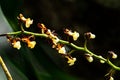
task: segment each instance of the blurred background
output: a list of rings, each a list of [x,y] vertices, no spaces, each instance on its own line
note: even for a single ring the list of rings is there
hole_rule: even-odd
[[[26,17],[29,17],[34,20],[34,24],[28,29],[27,30],[35,32],[40,32],[40,31],[37,26],[37,23],[43,23],[49,28],[54,31],[58,34],[60,38],[65,39],[66,36],[63,33],[63,29],[66,28],[77,31],[80,33],[80,39],[73,43],[82,46],[84,42],[84,40],[83,36],[85,32],[91,32],[95,34],[96,38],[93,40],[89,41],[88,46],[89,49],[99,55],[101,55],[105,57],[108,55],[108,51],[113,51],[119,56],[120,56],[120,47],[119,48],[120,42],[120,33],[119,35],[120,27],[120,1],[118,0],[25,0],[21,1],[13,0],[0,0],[0,34],[20,30],[18,24],[17,20],[17,16],[21,13]],[[82,52],[78,51],[72,54],[72,56],[77,58],[77,61],[76,61],[74,66],[69,67],[66,61],[58,54],[56,50],[52,49],[51,46],[47,40],[42,38],[36,38],[37,44],[35,48],[31,49],[27,48],[25,44],[22,44],[22,48],[19,50],[17,50],[11,47],[10,43],[8,43],[6,38],[4,37],[0,37],[0,54],[5,62],[10,72],[13,77],[13,80],[105,80],[105,74],[109,72],[110,68],[108,65],[104,64],[100,64],[98,60],[95,59],[93,63],[89,63],[84,57]],[[0,80],[7,80],[1,67],[0,68]],[[116,71],[114,75],[115,80],[119,80],[120,78],[120,72]],[[120,65],[120,57],[118,57],[116,60],[112,60],[115,64]]]

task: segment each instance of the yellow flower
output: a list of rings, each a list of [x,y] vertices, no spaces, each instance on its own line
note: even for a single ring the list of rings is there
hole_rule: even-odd
[[[58,53],[65,54],[66,54],[66,52],[65,47],[61,47],[58,51]]]
[[[30,18],[27,18],[25,24],[26,28],[29,28],[32,23],[33,25],[33,20],[30,20]]]
[[[19,14],[18,20],[19,19],[23,21],[26,21],[26,18],[22,15],[24,14]]]
[[[47,30],[47,29],[44,24],[40,23],[38,23],[38,27],[41,28],[41,31],[43,35]]]
[[[78,39],[79,35],[79,33],[75,31],[74,31],[73,35],[72,33],[73,39],[75,41]]]
[[[31,49],[35,47],[36,43],[36,41],[32,41],[28,42],[28,47],[31,48]]]
[[[67,63],[69,63],[69,67],[70,66],[74,65],[74,63],[76,60],[76,58],[72,58],[71,56],[71,58],[67,56],[64,56],[68,59]]]
[[[12,44],[14,48],[17,48],[19,50],[21,47],[20,41],[14,41]]]
[[[93,35],[92,32],[90,35],[90,39],[94,39],[96,37],[94,33]]]
[[[54,45],[55,47],[59,41],[59,38],[52,33],[50,29],[48,29],[46,33],[48,36],[52,41]]]
[[[36,41],[30,41],[29,38],[22,38],[22,41],[27,43],[28,47],[32,49],[33,48],[35,47],[36,43]]]
[[[24,14],[19,14],[19,15],[18,19],[24,22],[27,29],[28,28],[29,28],[32,23],[33,25],[33,20],[29,19],[31,18],[26,18],[22,15]]]

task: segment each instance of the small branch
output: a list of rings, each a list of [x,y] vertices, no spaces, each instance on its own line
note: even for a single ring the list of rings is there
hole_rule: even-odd
[[[1,56],[0,57],[0,65],[2,66],[2,70],[3,69],[5,74],[7,78],[7,80],[13,80],[11,74],[10,75],[9,71],[6,66]]]
[[[0,37],[8,35],[6,34],[0,34]]]
[[[22,33],[22,31],[16,31],[18,32],[12,32],[6,34],[8,35],[18,35]]]

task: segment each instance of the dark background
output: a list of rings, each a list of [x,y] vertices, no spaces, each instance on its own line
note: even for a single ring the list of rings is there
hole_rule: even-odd
[[[1,1],[1,7],[3,11],[4,14],[8,20],[10,24],[14,24],[15,26],[11,25],[12,29],[16,31],[20,29],[16,27],[18,26],[17,25],[16,16],[20,13],[24,14],[26,17],[30,17],[34,20],[34,24],[32,26],[29,30],[36,32],[37,32],[41,31],[37,28],[37,22],[43,23],[49,28],[54,31],[60,35],[60,37],[64,39],[67,36],[62,36],[63,34],[63,29],[66,28],[77,31],[81,34],[80,38],[77,42],[73,42],[76,44],[81,46],[83,44],[84,40],[83,36],[85,32],[89,32],[89,31],[95,34],[96,38],[93,40],[89,41],[88,46],[89,49],[99,55],[101,55],[105,57],[108,55],[108,51],[111,50],[115,52],[119,56],[120,50],[119,51],[120,39],[119,33],[120,19],[120,7],[119,0],[100,0],[97,1],[93,0],[33,0],[17,1],[13,0],[9,1],[5,0],[7,1]],[[66,63],[57,53],[54,49],[52,49],[50,45],[48,45],[47,40],[38,38],[36,39],[39,44],[32,50],[27,49],[23,43],[23,48],[19,51],[13,49],[9,49],[18,54],[12,54],[9,51],[7,52],[11,54],[3,55],[3,56],[7,56],[10,61],[28,78],[28,80],[58,80],[58,79],[63,80],[69,79],[74,80],[103,80],[105,79],[104,75],[108,72],[109,72],[110,67],[108,65],[104,64],[100,64],[98,60],[95,59],[93,63],[88,63],[87,61],[82,54],[82,52],[76,52],[71,55],[75,57],[76,57],[77,61],[74,66],[70,67],[68,67]],[[116,71],[116,73],[114,76],[115,80],[119,80],[120,79],[119,72]],[[114,63],[119,65],[120,61],[118,56],[118,60],[113,60]],[[21,61],[23,63],[20,65]],[[14,80],[20,80],[18,79],[14,78],[16,79]],[[14,73],[14,68],[13,71]],[[40,71],[41,73],[38,72]]]

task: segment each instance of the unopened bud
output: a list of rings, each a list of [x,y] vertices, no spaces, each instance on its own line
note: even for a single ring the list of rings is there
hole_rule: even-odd
[[[104,60],[100,60],[100,63],[105,63],[105,61]],[[98,57],[102,58],[104,57],[100,56]]]
[[[92,32],[89,32],[85,33],[86,40],[87,39],[94,39],[96,37],[95,34],[90,33]]]
[[[117,58],[117,53],[116,55],[113,51],[108,51],[108,53],[110,53],[110,54],[114,60],[115,59]]]
[[[114,79],[111,75],[109,79],[110,80],[114,80]]]
[[[85,54],[85,56],[88,61],[89,62],[93,62],[93,57],[89,54]]]

